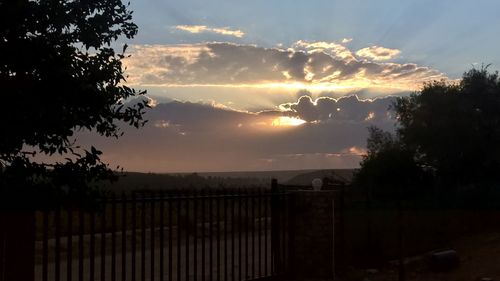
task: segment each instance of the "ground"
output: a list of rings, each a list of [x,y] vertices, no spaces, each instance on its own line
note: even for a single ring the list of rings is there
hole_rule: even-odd
[[[441,272],[439,273],[431,271],[429,267],[428,254],[411,258],[407,262],[407,281],[461,281],[500,280],[500,229],[468,235],[451,241],[452,248],[457,251],[460,257],[460,265],[456,268],[448,272]],[[357,270],[351,270],[345,277],[338,280],[360,280],[381,281],[398,280],[398,272],[394,262],[388,264],[386,268]]]

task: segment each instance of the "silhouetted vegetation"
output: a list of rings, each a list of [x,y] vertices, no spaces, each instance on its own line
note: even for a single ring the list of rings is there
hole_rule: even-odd
[[[443,81],[437,81],[424,85],[422,91],[398,99],[393,106],[397,116],[397,126],[395,135],[374,128],[370,129],[370,136],[368,140],[368,154],[361,163],[361,168],[354,179],[357,184],[366,184],[376,188],[376,193],[383,193],[387,190],[392,190],[385,195],[403,193],[412,198],[415,194],[422,194],[434,187],[441,200],[458,202],[465,200],[482,205],[487,204],[484,200],[496,192],[496,186],[500,181],[500,145],[500,80],[497,73],[491,73],[484,67],[467,71],[459,83],[450,83]],[[459,194],[462,198],[453,198]]]
[[[119,0],[77,1],[1,1],[0,6],[0,83],[4,94],[2,109],[0,113],[0,179],[2,206],[9,204],[17,206],[22,202],[30,207],[39,207],[50,198],[55,199],[70,196],[82,201],[85,196],[93,192],[96,181],[114,179],[114,174],[105,163],[100,161],[100,151],[93,147],[81,149],[75,141],[74,132],[78,130],[94,131],[106,137],[119,137],[121,133],[118,124],[125,123],[137,127],[144,124],[142,116],[147,105],[145,98],[133,104],[127,103],[130,98],[143,94],[123,85],[125,79],[121,61],[125,56],[126,45],[119,54],[110,46],[121,36],[132,38],[137,32],[137,27],[132,21],[132,11]],[[62,160],[56,163],[45,163],[40,161],[39,154],[48,156],[59,155]]]
[[[367,143],[367,155],[363,160],[361,164],[361,169],[355,173],[355,185],[363,187],[367,196],[387,202],[397,203],[401,199],[414,198],[425,193],[422,189],[427,187],[430,182],[431,174],[420,166],[414,157],[413,151],[407,148],[396,136],[375,127],[369,127],[370,134]]]
[[[198,191],[209,188],[215,192],[218,190],[228,190],[248,188],[259,187],[265,187],[270,188],[271,178],[244,177],[203,176],[197,173],[185,174],[166,174],[144,173],[138,173],[126,172],[121,175],[118,180],[109,186],[108,190],[117,194],[124,192],[129,193],[136,191],[162,191],[166,193],[176,193],[181,194],[188,192]]]

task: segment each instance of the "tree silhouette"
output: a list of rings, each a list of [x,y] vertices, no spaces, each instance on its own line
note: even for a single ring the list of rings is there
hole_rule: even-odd
[[[479,69],[473,69],[466,72],[458,83],[439,81],[425,84],[422,90],[407,97],[401,97],[392,105],[397,115],[396,134],[392,135],[375,128],[370,129],[370,136],[368,140],[368,154],[363,161],[355,179],[356,183],[374,185],[378,191],[396,188],[387,194],[398,194],[398,188],[407,188],[413,186],[420,186],[424,183],[429,183],[430,172],[439,190],[446,193],[451,190],[466,189],[481,192],[491,190],[500,180],[500,124],[500,80],[497,73],[489,73],[486,66]]]
[[[75,131],[83,129],[96,132],[106,137],[119,137],[121,133],[118,125],[123,122],[138,128],[145,123],[142,116],[147,105],[145,98],[138,103],[126,104],[127,100],[143,94],[123,85],[125,78],[121,61],[125,56],[126,44],[118,54],[111,45],[120,37],[132,38],[137,32],[137,27],[132,21],[132,11],[120,0],[94,0],[90,1],[48,0],[33,1],[23,0],[0,0],[0,84],[2,88],[2,109],[0,113],[0,196],[3,200],[2,205],[13,203],[19,206],[19,200],[12,200],[12,196],[22,196],[24,202],[31,207],[37,207],[46,202],[48,198],[55,199],[68,195],[78,198],[89,193],[97,181],[114,177],[109,167],[100,160],[100,151],[93,147],[84,149],[78,146],[73,137]],[[62,155],[67,158],[56,163],[40,162],[40,155]]]
[[[398,117],[398,133],[402,142],[416,152],[415,156],[421,164],[433,169],[443,187],[462,187],[466,186],[488,188],[500,180],[500,136],[500,80],[497,73],[489,73],[486,66],[479,69],[472,69],[464,74],[460,82],[451,84],[441,81],[435,82],[425,85],[420,93],[403,98],[399,98],[394,106]]]
[[[419,190],[429,182],[430,174],[424,169],[420,165],[414,158],[414,151],[409,149],[395,136],[376,127],[370,127],[367,143],[367,154],[361,163],[361,169],[355,174],[354,183],[357,186],[364,187],[369,197],[376,200],[395,203],[402,199],[415,198],[419,193],[422,194],[424,190]]]

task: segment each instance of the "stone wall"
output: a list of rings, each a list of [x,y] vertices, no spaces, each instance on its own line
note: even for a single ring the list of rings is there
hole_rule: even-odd
[[[334,256],[334,214],[333,209],[335,204],[333,202],[336,191],[298,191],[291,194],[290,207],[291,214],[293,218],[290,228],[290,272],[292,277],[299,280],[304,279],[328,279],[333,278]]]

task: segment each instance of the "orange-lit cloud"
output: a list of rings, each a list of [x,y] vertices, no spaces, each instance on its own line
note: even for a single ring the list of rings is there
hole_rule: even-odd
[[[234,30],[227,27],[220,28],[210,27],[203,25],[176,25],[175,29],[191,33],[201,33],[205,32],[218,34],[222,35],[233,36],[238,38],[242,38],[245,34],[243,31],[239,30]]]
[[[385,88],[403,90],[418,90],[424,82],[435,80],[446,79],[445,75],[435,69],[411,63],[384,63],[375,61],[375,58],[392,57],[396,51],[391,49],[372,51],[373,60],[358,60],[347,47],[339,43],[298,41],[289,48],[265,48],[252,45],[241,45],[229,43],[210,43],[175,45],[136,45],[131,48],[131,57],[124,61],[127,71],[129,84],[141,86],[176,87],[198,87],[202,86],[227,87],[248,87],[304,89],[326,91],[374,88]]]
[[[373,46],[361,49],[356,52],[356,55],[363,58],[371,60],[378,61],[388,60],[393,58],[400,54],[400,50],[376,46]]]

